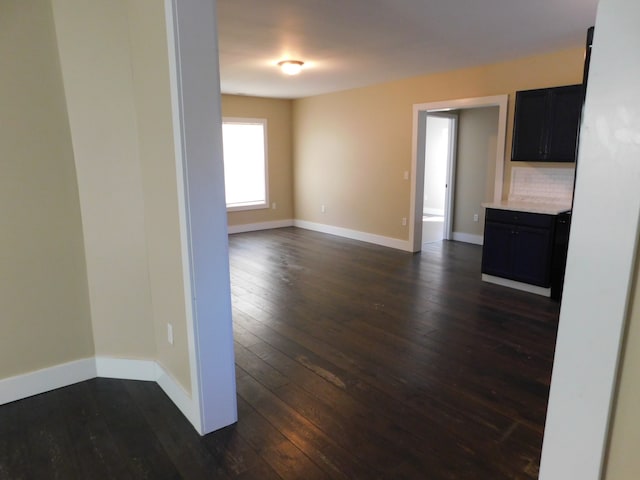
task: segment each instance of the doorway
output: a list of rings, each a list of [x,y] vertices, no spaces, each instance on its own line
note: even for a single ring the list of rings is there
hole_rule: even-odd
[[[425,125],[426,129],[423,147],[424,153],[419,148],[419,155],[424,155],[425,169],[422,207],[422,244],[432,243],[451,238],[451,231],[453,207],[453,196],[457,135],[457,115],[453,113],[434,113],[422,112],[426,117]]]
[[[418,252],[422,250],[424,197],[425,181],[425,147],[427,127],[427,119],[434,114],[451,114],[451,111],[473,109],[487,107],[498,107],[498,123],[495,153],[495,173],[493,180],[493,188],[488,191],[493,191],[493,201],[501,201],[504,173],[504,161],[506,138],[507,110],[508,94],[486,97],[480,97],[419,104],[413,104],[413,148],[411,178],[411,196],[409,224],[409,239],[411,251]],[[453,200],[454,182],[450,181],[446,193],[451,196],[450,204]],[[450,213],[447,220],[451,223],[453,218],[453,207],[450,207]],[[445,231],[452,232],[452,228],[445,223],[444,227]],[[449,167],[454,170],[453,164]],[[449,238],[453,237],[451,232]]]

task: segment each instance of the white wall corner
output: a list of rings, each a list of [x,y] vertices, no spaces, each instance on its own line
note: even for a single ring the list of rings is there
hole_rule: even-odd
[[[96,366],[94,358],[90,357],[15,376],[0,380],[0,405],[32,396],[94,378],[96,377]]]

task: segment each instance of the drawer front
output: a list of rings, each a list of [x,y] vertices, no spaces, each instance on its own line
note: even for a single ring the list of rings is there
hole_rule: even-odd
[[[486,212],[486,220],[496,222],[527,226],[545,228],[551,228],[553,224],[554,219],[553,215],[508,210],[494,209],[489,208]]]

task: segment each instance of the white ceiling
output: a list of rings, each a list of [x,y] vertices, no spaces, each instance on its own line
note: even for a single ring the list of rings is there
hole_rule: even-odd
[[[588,27],[594,24],[597,0],[217,0],[218,9],[221,86],[223,93],[285,98],[298,98],[384,82],[397,79],[484,64],[583,45]],[[298,77],[284,76],[274,64],[288,58],[305,61],[305,69]]]

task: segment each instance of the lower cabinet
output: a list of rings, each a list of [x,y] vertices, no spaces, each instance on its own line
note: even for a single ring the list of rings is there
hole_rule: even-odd
[[[487,209],[485,220],[485,226],[482,265],[482,272],[487,274],[547,288],[551,285],[551,265],[555,216],[544,214],[493,209]]]
[[[551,271],[551,298],[560,301],[562,296],[565,272],[567,258],[571,219],[571,212],[563,212],[556,217],[555,226],[555,231],[553,245],[553,251]]]

